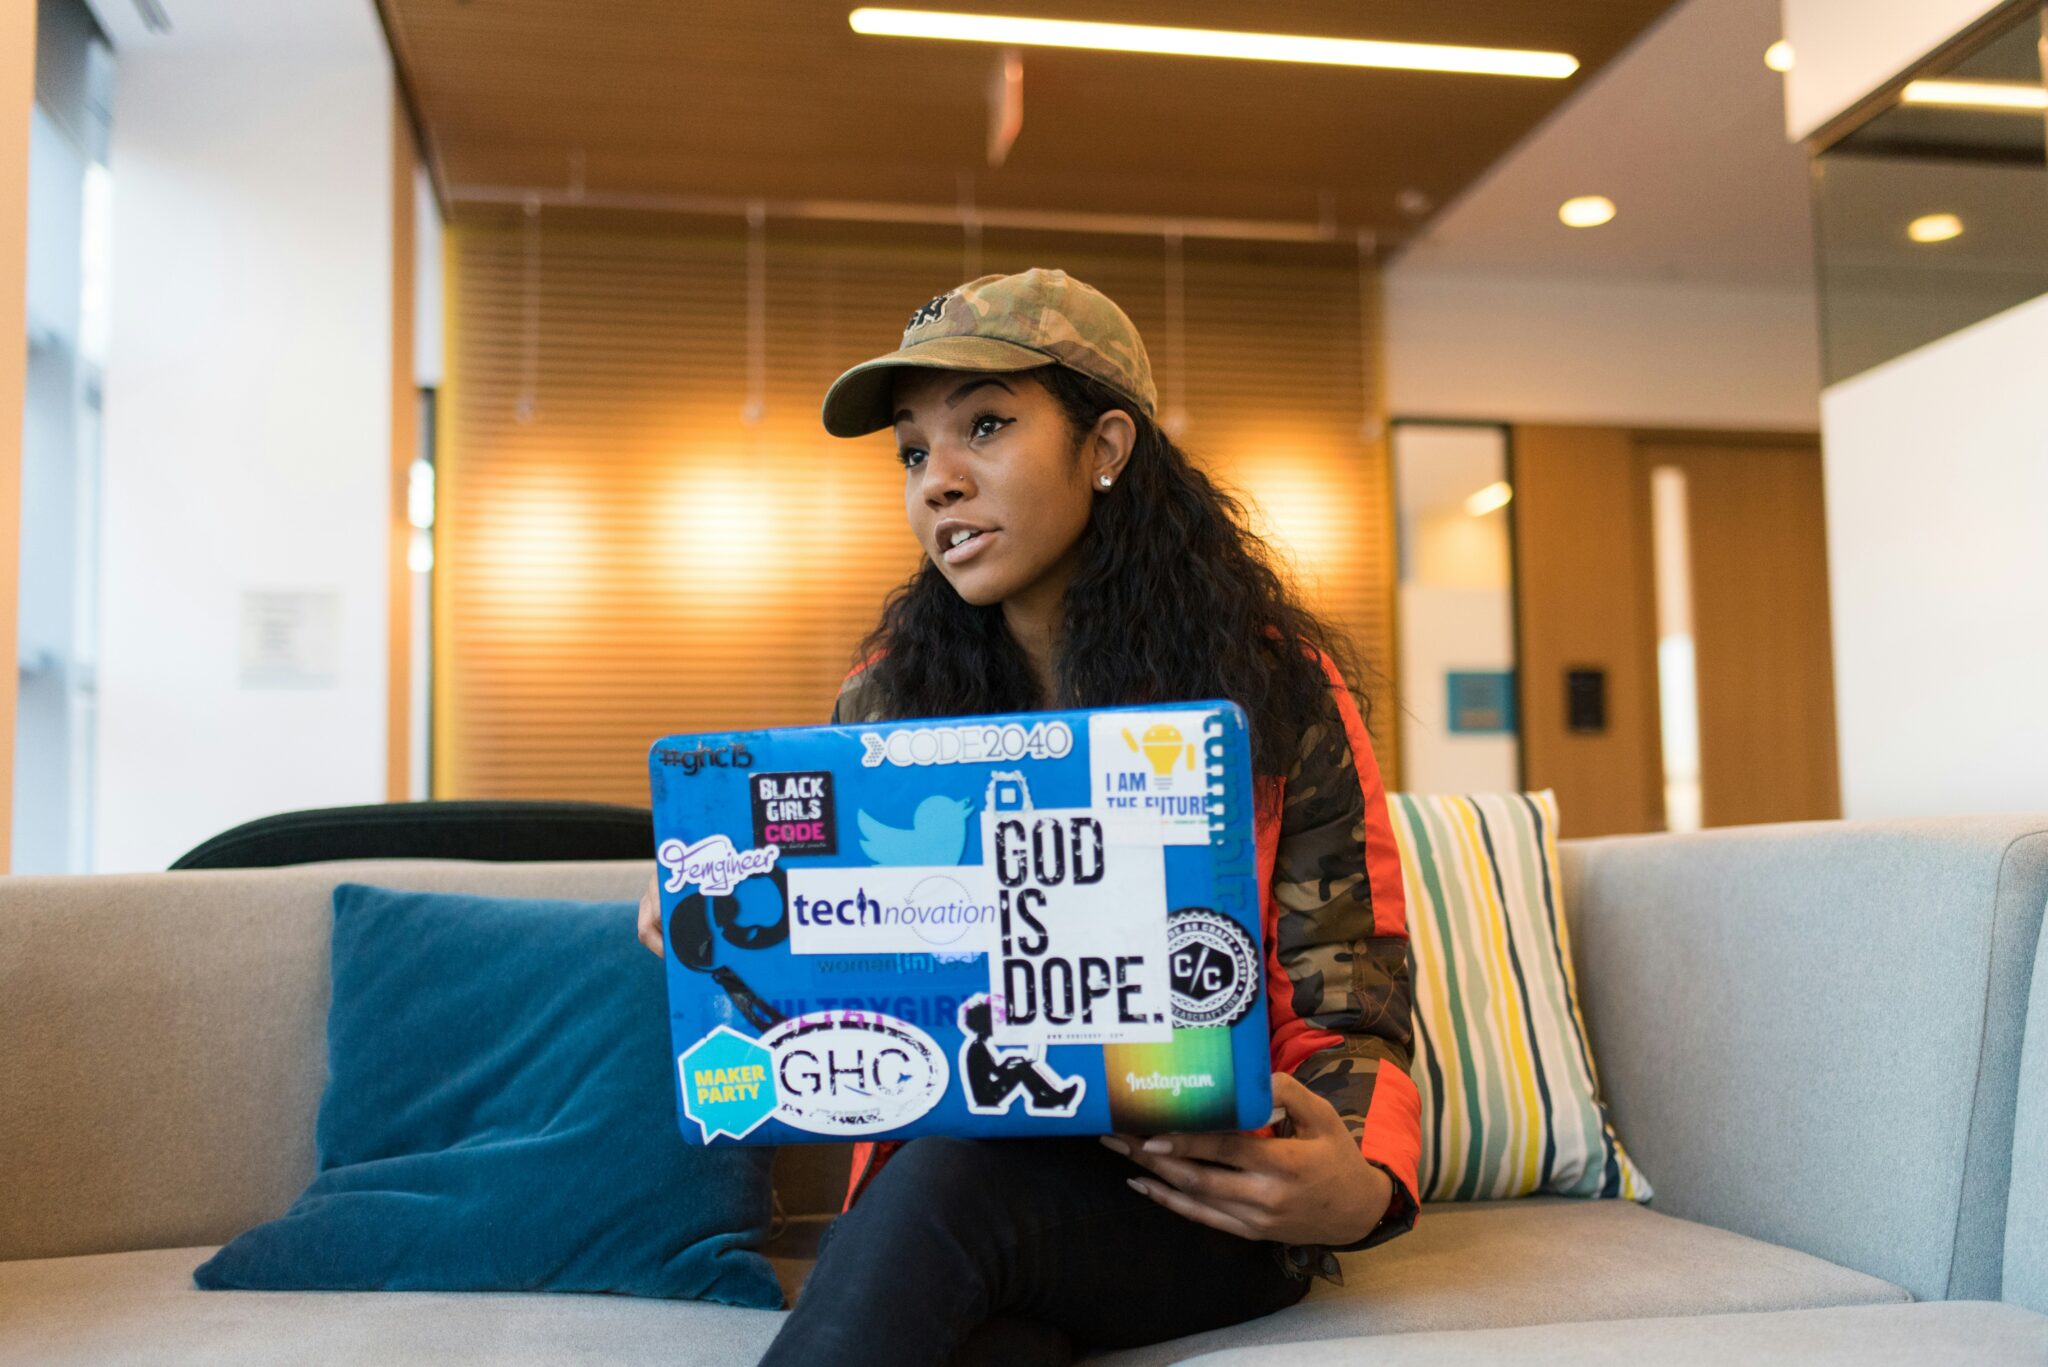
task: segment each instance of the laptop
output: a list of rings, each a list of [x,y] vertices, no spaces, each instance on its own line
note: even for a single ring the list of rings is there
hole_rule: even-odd
[[[1234,702],[1202,702],[665,736],[649,752],[680,1128],[691,1143],[781,1144],[942,1135],[983,1137],[1255,1129],[1273,1116],[1247,721]]]

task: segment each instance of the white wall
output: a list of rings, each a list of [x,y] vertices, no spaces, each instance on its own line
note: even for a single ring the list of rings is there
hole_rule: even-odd
[[[414,179],[414,382],[423,387],[439,387],[443,373],[443,335],[444,317],[442,224],[430,177],[424,167],[417,168]]]
[[[2048,404],[2042,403],[2042,375],[2048,372],[2048,297],[2019,307],[1828,389],[1822,404],[1827,513],[1844,812],[1850,818],[2048,809],[2048,710],[2042,707],[2048,662]]]
[[[1996,7],[2003,0],[1783,0],[1783,34],[1795,51],[1795,64],[1786,81],[1786,120],[1789,137],[1799,141],[1910,66],[1952,36]]]
[[[380,801],[384,795],[391,249],[391,76],[366,7],[345,17],[364,37],[347,58],[228,48],[185,54],[128,49],[120,57],[111,163],[114,197],[113,300],[106,397],[97,859],[100,871],[161,868],[194,843],[248,818],[293,808]],[[241,598],[246,589],[334,591],[340,599],[336,678],[328,687],[244,688],[240,670]]]
[[[1454,733],[1449,724],[1448,673],[1512,670],[1514,657],[1507,514],[1499,510],[1475,517],[1464,507],[1467,498],[1507,475],[1506,432],[1499,427],[1402,424],[1394,428],[1392,445],[1401,547],[1398,609],[1400,688],[1397,698],[1401,743],[1401,784],[1408,792],[1509,792],[1519,787],[1519,749],[1516,734]]]
[[[1401,686],[1402,787],[1409,792],[1467,793],[1516,791],[1520,786],[1517,739],[1513,734],[1455,734],[1450,728],[1447,674],[1453,671],[1489,671],[1513,669],[1511,602],[1506,589],[1463,588],[1405,581],[1399,587],[1399,612],[1403,630],[1400,660]]]
[[[1465,417],[1516,422],[1812,430],[1818,419],[1819,365],[1814,295],[1810,287],[1748,287],[1722,283],[1550,277],[1424,269],[1402,261],[1386,274],[1387,379],[1390,409],[1396,416]]]

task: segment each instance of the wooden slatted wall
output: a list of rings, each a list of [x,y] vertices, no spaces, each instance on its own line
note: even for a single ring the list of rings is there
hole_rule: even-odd
[[[765,403],[759,422],[748,423],[748,255],[744,228],[544,223],[535,240],[522,225],[460,224],[447,233],[448,365],[440,412],[435,613],[434,790],[437,797],[551,797],[646,803],[645,751],[663,733],[823,721],[856,642],[920,554],[905,525],[901,474],[887,433],[847,442],[826,436],[817,419],[823,390],[844,367],[894,347],[910,311],[965,277],[958,237],[769,225],[766,256]],[[1057,264],[1116,298],[1145,335],[1165,400],[1181,392],[1190,420],[1182,443],[1219,478],[1251,496],[1321,606],[1349,629],[1366,657],[1391,676],[1392,532],[1379,419],[1377,281],[1368,279],[1363,323],[1357,265],[1329,251],[1188,245],[1185,260],[1185,375],[1173,366],[1160,247],[989,237],[982,245],[983,273]],[[1393,773],[1391,703],[1375,689],[1373,727],[1383,766]]]

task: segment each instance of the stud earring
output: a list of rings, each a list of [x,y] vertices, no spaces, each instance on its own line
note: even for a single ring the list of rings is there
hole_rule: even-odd
[[[1099,481],[1102,487],[1107,488],[1113,483],[1111,477],[1107,475],[1099,476]]]

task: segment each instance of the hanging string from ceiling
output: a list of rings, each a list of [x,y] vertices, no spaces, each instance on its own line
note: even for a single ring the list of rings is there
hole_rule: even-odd
[[[958,198],[963,240],[963,281],[971,281],[981,276],[982,242],[982,225],[981,218],[975,207],[973,177],[971,172],[960,172],[958,178]]]
[[[1185,405],[1187,371],[1185,325],[1185,292],[1183,234],[1177,224],[1164,233],[1164,264],[1167,358],[1170,387],[1161,415],[1161,426],[1167,435],[1178,442],[1188,426],[1188,414]]]
[[[747,211],[748,300],[747,395],[742,415],[744,422],[751,426],[759,423],[765,415],[767,372],[766,350],[767,274],[765,231],[766,207],[764,200],[756,199],[750,202]]]
[[[1379,354],[1376,308],[1377,300],[1377,237],[1372,230],[1359,230],[1356,236],[1359,301],[1362,419],[1359,436],[1361,441],[1369,444],[1381,441],[1386,426],[1381,415],[1378,374],[1375,362]]]
[[[523,206],[523,314],[521,348],[521,384],[514,408],[514,419],[523,426],[533,423],[538,417],[537,393],[540,314],[541,224],[541,196],[537,193],[528,193]]]

